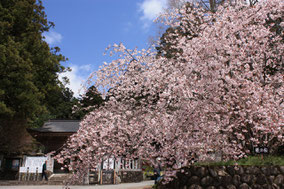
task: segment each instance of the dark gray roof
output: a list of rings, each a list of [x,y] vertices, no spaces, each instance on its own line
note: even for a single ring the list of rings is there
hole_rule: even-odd
[[[43,126],[41,128],[29,129],[31,130],[39,132],[70,132],[74,133],[78,131],[79,127],[80,120],[50,120],[46,122],[45,122]]]

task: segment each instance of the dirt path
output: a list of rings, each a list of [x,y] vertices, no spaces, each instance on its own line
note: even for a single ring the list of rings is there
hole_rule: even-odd
[[[70,186],[70,189],[151,189],[151,187],[154,183],[154,181],[142,181],[144,182],[136,183],[129,183],[114,185],[97,185],[79,186]],[[57,185],[39,185],[35,186],[31,185],[22,185],[20,186],[0,186],[0,189],[64,189],[63,186]]]

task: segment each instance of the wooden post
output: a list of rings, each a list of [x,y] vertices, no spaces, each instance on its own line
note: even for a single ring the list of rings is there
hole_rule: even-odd
[[[29,167],[27,169],[27,181],[29,181],[30,180]]]
[[[35,181],[37,181],[38,175],[38,166],[36,169],[35,177]]]
[[[116,176],[115,169],[112,171],[114,171],[113,176],[114,180],[113,178],[113,184],[116,184],[116,180],[115,182],[116,178],[115,180]]]
[[[100,179],[100,183],[102,186],[102,180],[103,182],[102,178],[103,176],[103,172],[101,168],[100,172],[101,176]]]
[[[22,180],[26,181],[27,172],[25,173],[23,173],[23,177]]]

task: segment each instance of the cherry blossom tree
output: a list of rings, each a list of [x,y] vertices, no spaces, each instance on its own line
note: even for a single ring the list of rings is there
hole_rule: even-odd
[[[254,147],[258,145],[267,145],[273,153],[277,146],[283,144],[283,90],[283,70],[284,38],[283,33],[284,23],[283,18],[284,3],[280,0],[261,1],[253,7],[240,3],[233,6],[226,4],[219,7],[216,13],[204,15],[203,12],[188,6],[166,16],[164,20],[170,27],[188,30],[189,24],[201,17],[204,21],[198,25],[198,35],[190,39],[183,35],[170,38],[177,49],[181,49],[174,58],[168,58],[164,56],[156,56],[156,52],[151,50],[126,49],[123,44],[114,45],[109,49],[111,53],[116,53],[118,59],[106,64],[91,76],[89,82],[99,89],[106,89],[101,93],[108,97],[108,101],[102,106],[86,115],[78,132],[71,136],[65,147],[57,157],[58,162],[73,160],[67,165],[70,170],[74,170],[82,176],[88,168],[94,168],[104,159],[109,157],[140,158],[156,163],[158,158],[162,166],[166,168],[166,180],[173,176],[180,167],[190,165],[193,157],[198,157],[201,162],[210,151],[221,151],[224,159],[238,159],[252,153]]]

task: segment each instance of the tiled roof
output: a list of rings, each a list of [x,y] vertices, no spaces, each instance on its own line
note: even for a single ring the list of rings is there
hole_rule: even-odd
[[[43,126],[41,128],[37,128],[29,129],[30,130],[40,132],[51,132],[55,133],[60,132],[60,133],[65,132],[71,133],[70,132],[74,133],[78,131],[79,127],[80,120],[50,120],[46,122],[45,122]]]

